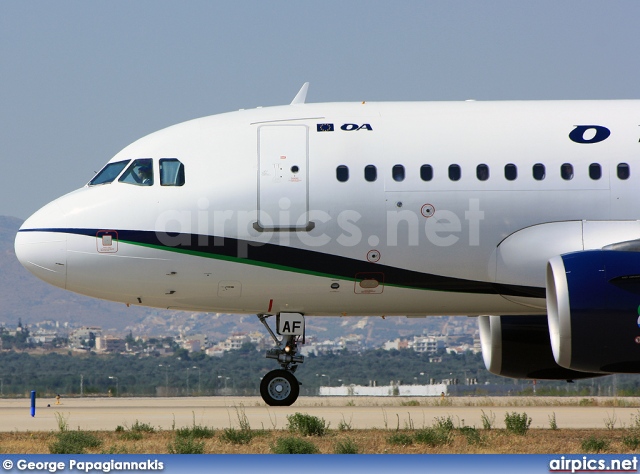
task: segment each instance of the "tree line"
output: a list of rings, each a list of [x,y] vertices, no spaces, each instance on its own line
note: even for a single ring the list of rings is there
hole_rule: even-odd
[[[82,354],[70,353],[48,353],[40,355],[11,351],[0,352],[0,397],[25,397],[34,389],[40,397],[56,396],[199,396],[228,395],[258,396],[261,377],[269,371],[279,368],[275,361],[267,359],[250,344],[245,344],[240,350],[227,352],[221,357],[212,357],[180,351],[169,357]],[[317,395],[319,386],[413,384],[441,383],[444,379],[457,384],[452,393],[487,394],[499,394],[502,385],[505,393],[533,394],[534,386],[531,381],[518,381],[490,374],[485,368],[480,354],[449,354],[442,351],[439,355],[441,362],[430,362],[430,355],[409,350],[391,351],[378,349],[359,352],[345,352],[307,357],[295,374],[301,383],[301,396]],[[640,395],[640,382],[636,375],[619,375],[581,381],[571,384],[561,381],[538,382],[535,387],[538,395]],[[466,385],[467,381],[478,382],[471,386]]]

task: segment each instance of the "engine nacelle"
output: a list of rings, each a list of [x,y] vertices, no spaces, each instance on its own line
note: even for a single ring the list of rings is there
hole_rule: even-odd
[[[547,318],[544,314],[531,316],[479,316],[479,323],[482,351],[485,365],[490,372],[498,375],[516,378],[560,380],[570,380],[597,376],[601,374],[579,372],[561,367],[555,362],[551,346]]]
[[[555,360],[560,366],[574,370],[605,373],[640,373],[640,252],[609,250],[594,250],[571,253],[550,259],[547,268],[546,295],[551,344]]]

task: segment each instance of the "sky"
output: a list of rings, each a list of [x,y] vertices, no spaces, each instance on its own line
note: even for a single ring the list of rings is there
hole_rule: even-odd
[[[119,150],[148,133],[189,119],[245,108],[289,104],[305,81],[311,82],[307,102],[426,100],[640,99],[640,2],[636,0],[543,0],[523,2],[510,0],[310,1],[116,0],[104,1],[68,0],[46,1],[2,0],[0,10],[0,215],[26,218],[44,204],[84,184]]]

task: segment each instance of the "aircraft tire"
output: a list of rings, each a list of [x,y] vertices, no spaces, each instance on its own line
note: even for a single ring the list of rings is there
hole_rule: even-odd
[[[297,400],[299,393],[299,383],[293,374],[286,370],[278,369],[267,373],[263,378],[260,385],[260,392],[263,399],[267,405],[274,406],[290,406]]]

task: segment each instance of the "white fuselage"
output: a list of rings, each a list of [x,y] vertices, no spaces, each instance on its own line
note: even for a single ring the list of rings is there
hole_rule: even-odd
[[[299,312],[308,315],[411,315],[545,314],[545,265],[552,256],[639,238],[637,185],[640,174],[638,114],[640,101],[468,102],[452,103],[358,103],[304,104],[242,111],[193,120],[156,132],[124,148],[109,163],[152,158],[156,181],[147,187],[119,181],[83,187],[47,205],[26,221],[16,239],[16,254],[28,269],[53,284],[83,294],[123,303],[185,310],[255,313]],[[184,185],[164,186],[158,181],[160,159],[176,159],[184,165]]]

